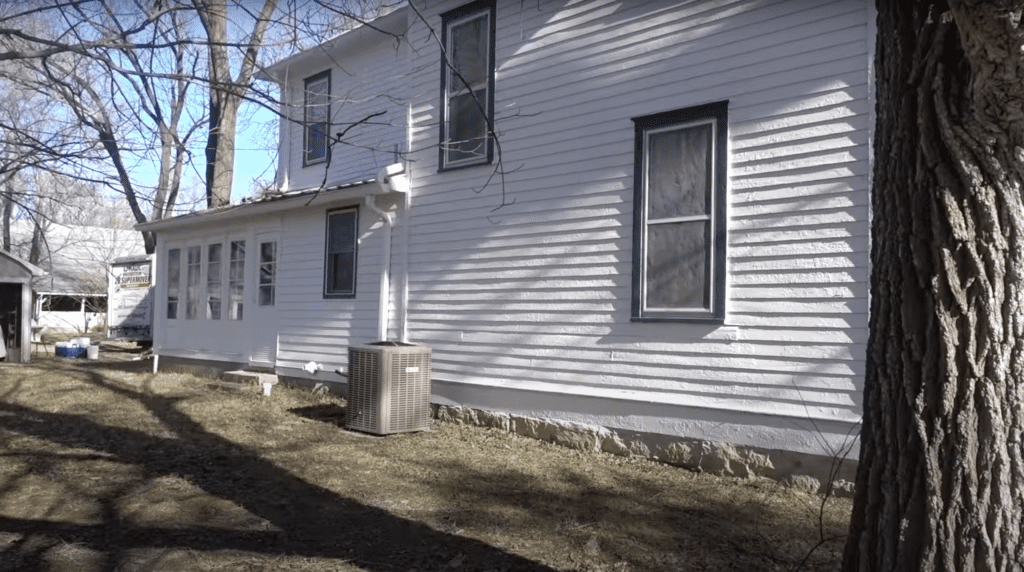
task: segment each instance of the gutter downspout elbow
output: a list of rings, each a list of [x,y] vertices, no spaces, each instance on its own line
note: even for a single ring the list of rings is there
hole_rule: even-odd
[[[389,323],[388,316],[390,293],[391,242],[394,219],[393,215],[379,208],[375,201],[375,195],[368,195],[365,199],[366,206],[381,217],[387,230],[382,237],[382,265],[380,277],[380,284],[378,318],[378,341],[386,341]]]

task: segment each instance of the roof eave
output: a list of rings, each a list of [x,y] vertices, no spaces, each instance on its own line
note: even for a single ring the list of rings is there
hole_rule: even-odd
[[[135,230],[146,232],[157,232],[210,224],[216,222],[225,222],[308,206],[323,206],[345,201],[358,200],[368,195],[389,192],[390,188],[381,185],[374,179],[327,189],[310,189],[290,192],[286,194],[254,202],[234,204],[207,210],[190,213],[170,218],[136,224]]]

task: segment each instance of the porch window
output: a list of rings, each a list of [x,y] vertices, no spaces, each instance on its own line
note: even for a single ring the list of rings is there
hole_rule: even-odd
[[[201,246],[195,246],[187,248],[187,279],[186,302],[186,319],[197,319],[200,296],[201,258]]]
[[[207,279],[206,296],[207,300],[206,309],[208,319],[215,320],[221,319],[222,297],[222,281],[221,266],[222,252],[223,248],[221,243],[208,244],[207,251]]]
[[[180,249],[168,249],[167,264],[167,319],[177,319],[178,313],[179,290],[181,269],[180,264]]]
[[[479,1],[442,14],[442,43],[444,47],[442,58],[441,92],[443,117],[440,123],[440,169],[490,163],[493,157],[493,142],[490,133],[493,120],[495,5],[493,1]]]
[[[638,321],[724,321],[725,286],[727,102],[719,102],[635,119],[635,167],[633,284],[632,319]]]
[[[276,241],[260,243],[259,289],[259,306],[272,306],[275,304],[277,247]]]
[[[228,319],[233,320],[243,320],[244,285],[245,265],[245,240],[230,242],[229,278],[228,287],[229,302],[228,315]]]
[[[304,165],[311,165],[326,161],[329,155],[329,149],[330,93],[331,89],[330,70],[306,78],[304,85]]]
[[[354,207],[329,212],[327,217],[325,279],[324,298],[355,298],[357,249],[358,209]]]

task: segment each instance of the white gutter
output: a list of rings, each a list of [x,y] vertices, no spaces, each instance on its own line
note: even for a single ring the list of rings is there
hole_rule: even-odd
[[[380,286],[378,312],[378,341],[386,341],[388,332],[389,320],[391,260],[392,240],[394,221],[394,215],[379,208],[376,203],[374,195],[369,195],[364,199],[367,207],[382,217],[386,231],[382,239],[382,266],[380,276]],[[377,180],[381,187],[392,192],[401,192],[408,197],[408,180],[405,174],[404,165],[397,163],[384,168],[378,173]]]
[[[391,242],[394,219],[393,215],[380,209],[376,204],[374,195],[370,195],[365,198],[366,206],[380,215],[385,224],[386,231],[382,239],[382,266],[380,276],[380,284],[378,316],[378,341],[386,341],[388,328],[388,309],[390,293],[390,274]]]

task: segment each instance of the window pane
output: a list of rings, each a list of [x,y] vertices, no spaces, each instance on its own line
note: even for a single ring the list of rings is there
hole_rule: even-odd
[[[329,290],[339,292],[350,292],[352,289],[352,285],[354,277],[354,257],[352,253],[337,253],[330,256],[329,273]]]
[[[327,234],[327,250],[325,264],[325,294],[346,295],[355,295],[355,285],[357,234],[358,223],[357,210],[353,209],[331,213],[328,217]]]
[[[487,126],[486,119],[482,112],[486,107],[486,89],[475,92],[475,97],[468,93],[453,97],[449,101],[449,113],[447,151],[448,162],[457,162],[462,160],[482,157],[486,154]]]
[[[276,242],[265,242],[260,244],[259,291],[259,305],[264,306],[274,305],[275,291],[276,265]]]
[[[453,94],[467,88],[465,82],[474,87],[486,81],[488,70],[488,14],[484,12],[471,20],[457,24],[450,29],[451,38],[450,51],[450,62],[462,79],[458,78],[457,74],[450,73],[451,82],[449,89]]]
[[[648,220],[707,214],[710,210],[712,161],[712,126],[708,124],[690,126],[682,129],[651,134],[648,139],[647,193]]]
[[[329,94],[330,86],[328,76],[322,76],[316,79],[305,81],[305,102],[304,113],[305,135],[305,158],[307,162],[325,159],[327,155],[329,126],[330,104]]]
[[[646,308],[710,308],[710,292],[707,271],[707,252],[710,224],[705,221],[648,225],[646,261]]]
[[[229,279],[228,291],[229,295],[228,318],[232,320],[243,320],[244,281],[245,241],[232,241],[230,246]]]
[[[355,214],[353,210],[347,212],[332,214],[329,221],[329,231],[330,235],[329,252],[333,253],[354,250],[355,226]]]
[[[201,270],[201,247],[197,246],[187,248],[187,266],[186,319],[194,319],[198,316],[199,297]]]
[[[168,276],[167,297],[167,319],[176,319],[179,293],[180,275],[180,249],[170,249],[168,253],[167,272]]]
[[[217,320],[221,319],[221,261],[222,245],[219,243],[208,245],[207,262],[207,315],[208,319]]]

